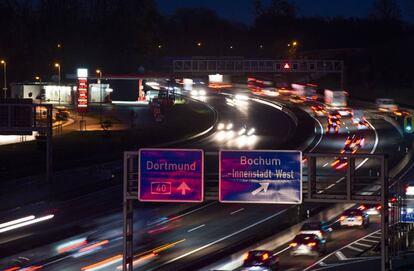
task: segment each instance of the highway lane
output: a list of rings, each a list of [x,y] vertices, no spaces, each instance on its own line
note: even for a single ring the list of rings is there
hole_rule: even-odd
[[[266,127],[266,121],[263,125],[263,122],[257,121],[257,119],[265,119],[265,117],[271,115],[275,117],[279,114],[275,114],[274,109],[260,104],[256,104],[263,109],[257,109],[255,105],[246,107],[244,106],[234,106],[228,105],[229,101],[220,96],[212,97],[213,103],[219,112],[223,114],[220,115],[222,121],[231,121],[235,127],[239,126],[247,125],[251,122],[256,123],[261,123],[262,127]],[[269,149],[281,144],[287,140],[288,136],[284,136],[285,131],[281,131],[281,129],[271,128],[264,132],[264,134],[270,136],[270,133],[274,133],[278,135],[278,140],[267,141]],[[65,211],[69,212],[69,213],[73,211],[74,214],[81,214],[81,216],[87,218],[91,215],[88,210],[82,209],[82,202],[77,202]],[[203,146],[207,148],[211,147],[216,150],[221,146],[221,142],[215,136],[211,136],[207,141],[203,141]],[[109,206],[114,201],[110,197],[105,200],[101,201],[100,204],[105,212],[111,212],[107,209],[105,210],[104,206]],[[287,116],[283,112],[278,120],[279,123],[285,121],[288,130],[291,125]],[[70,224],[72,216],[63,211],[60,213],[65,215],[65,222],[61,222],[64,224]],[[100,211],[94,206],[92,209],[95,216],[99,216]],[[77,225],[82,225],[82,223],[79,219],[79,217],[73,217],[72,221],[76,221]],[[94,201],[100,199],[90,198],[88,204],[93,205]],[[37,236],[39,233],[40,229],[32,232],[31,234]],[[255,129],[259,132],[261,132],[261,126]],[[265,146],[266,140],[264,140],[261,146]],[[252,116],[257,113],[256,120]],[[252,110],[256,113],[247,113]],[[153,213],[157,213],[156,209]],[[54,228],[57,224],[53,224]],[[76,206],[80,206],[77,209]],[[266,211],[265,213],[262,215],[266,215]],[[274,214],[271,211],[270,214]]]
[[[149,263],[155,267],[166,261],[173,259],[182,255],[186,255],[185,253],[192,251],[186,247],[182,248],[185,244],[189,244],[189,246],[196,249],[203,248],[197,252],[197,256],[205,255],[209,253],[209,248],[215,249],[218,247],[227,245],[223,240],[208,247],[202,248],[205,246],[229,235],[217,235],[223,231],[223,224],[228,226],[232,230],[229,232],[237,232],[248,226],[253,224],[262,219],[266,218],[266,215],[273,215],[278,213],[273,210],[277,206],[273,206],[270,211],[264,211],[263,206],[257,206],[249,205],[248,209],[252,210],[249,212],[240,211],[239,214],[243,217],[243,221],[233,221],[229,215],[232,212],[239,210],[241,208],[225,213],[217,212],[217,210],[226,209],[228,205],[220,205],[220,208],[215,208],[208,221],[219,221],[219,225],[210,227],[207,228],[207,223],[199,224],[194,222],[200,218],[192,219],[185,225],[197,227],[206,224],[206,225],[187,234],[194,234],[198,237],[199,233],[202,231],[205,237],[200,239],[200,243],[187,243],[183,242],[171,248],[175,252],[168,256],[164,255],[165,258],[158,257],[156,261]],[[229,110],[230,106],[232,109],[234,106],[227,105],[227,101],[218,97],[214,97],[211,101],[218,100],[217,107],[221,107],[225,113],[222,115],[227,116],[222,118],[223,121],[230,120],[239,115],[234,112],[241,109],[237,108]],[[264,134],[263,140],[258,141],[261,142],[254,146],[269,146],[268,144],[273,144],[270,146],[275,146],[274,140],[269,140],[264,136],[269,135],[266,129],[261,129],[259,125],[256,132],[260,136]],[[218,147],[222,146],[222,142],[217,141],[216,134],[214,134],[207,139],[203,141],[202,145],[209,146],[214,145]],[[94,256],[93,260],[86,258],[82,260],[78,260],[75,262],[79,262],[79,266],[84,265],[82,266],[95,263],[97,258],[105,259],[105,257],[100,257]],[[259,123],[263,122],[268,123],[269,113],[275,113],[272,111],[260,116],[260,121],[256,121]],[[245,123],[249,123],[250,119],[245,116],[234,122],[238,125]],[[66,260],[58,263],[62,265],[67,264],[68,268],[76,264],[70,260],[68,264]],[[245,231],[238,234],[237,239],[242,240],[248,238],[243,235]],[[186,262],[190,261],[191,255],[195,255],[196,253],[188,255],[184,258],[178,260],[185,260]],[[181,236],[183,230],[174,232],[173,236]],[[250,212],[254,214],[259,213],[262,215],[259,217],[254,216],[253,219],[250,215]],[[114,255],[105,250],[104,255],[110,257]],[[259,232],[263,228],[254,226],[256,232]],[[203,217],[208,217],[203,213],[208,211],[204,210],[199,214]],[[164,240],[168,242],[175,242],[175,238]],[[119,252],[119,247],[114,246],[114,252]],[[275,143],[283,143],[283,137],[281,140]],[[225,240],[231,241],[232,236]],[[276,124],[274,129],[279,129]],[[195,147],[197,143],[192,143]],[[230,220],[229,224],[227,224],[227,220]],[[221,238],[217,238],[218,236],[222,236]],[[214,231],[215,227],[218,230]],[[247,222],[252,224],[246,224]],[[161,237],[160,239],[164,241]],[[172,251],[168,249],[167,251]]]
[[[361,253],[377,245],[380,240],[380,215],[370,215],[370,225],[365,228],[353,228],[341,229],[337,220],[339,217],[329,222],[334,230],[327,242],[327,251],[323,255],[317,256],[290,256],[290,241],[278,247],[273,248],[269,248],[273,254],[278,256],[280,261],[280,270],[298,271],[301,270],[312,270],[333,264],[342,263],[348,260],[358,258]],[[234,270],[237,271],[244,270],[243,266]]]

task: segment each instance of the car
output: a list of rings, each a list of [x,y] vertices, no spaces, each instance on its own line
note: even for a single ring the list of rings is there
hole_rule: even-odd
[[[379,215],[381,214],[381,210],[382,208],[381,204],[365,204],[361,205],[357,208],[365,212],[369,215]]]
[[[339,170],[344,168],[348,165],[348,161],[346,157],[338,157],[340,158],[336,158],[331,164],[332,168]]]
[[[342,116],[352,116],[353,114],[353,110],[349,108],[338,108],[340,109],[336,110],[338,113],[339,114]]]
[[[370,222],[369,220],[369,216],[365,211],[358,209],[349,209],[345,211],[344,211],[340,217],[339,219],[340,225],[341,228],[350,227],[355,227],[353,226],[362,227],[360,228],[368,227]]]
[[[333,229],[325,222],[321,221],[314,221],[312,222],[308,222],[303,224],[299,232],[299,234],[314,234],[318,236],[319,238],[327,240],[330,239],[331,234]]]
[[[267,250],[252,250],[254,251],[250,251],[244,255],[243,262],[243,267],[252,268],[252,267],[256,267],[258,268],[250,269],[242,269],[245,270],[270,270],[275,271],[279,270],[279,257],[273,254],[271,251]]]
[[[365,142],[365,138],[363,136],[354,134],[354,135],[348,137],[343,148],[340,153],[343,154],[354,154],[363,146]],[[341,169],[347,166],[348,162],[347,157],[339,157],[334,160],[331,164],[331,166],[335,169]]]
[[[375,100],[379,111],[387,112],[394,111],[398,109],[398,105],[395,103],[393,99],[383,98],[379,98]]]
[[[306,99],[300,96],[296,95],[292,95],[292,96],[289,100],[290,102],[299,104],[300,103],[304,103],[304,102]]]
[[[405,117],[410,115],[411,114],[407,111],[402,110],[398,109],[396,110],[394,110],[393,113],[395,116],[400,117]]]
[[[327,113],[326,109],[322,106],[318,105],[313,105],[315,106],[311,106],[311,108],[316,116],[325,116]]]
[[[329,112],[329,115],[338,119],[341,119],[342,116],[339,111],[335,110],[333,110]]]
[[[340,116],[329,114],[328,117],[328,121],[326,131],[326,133],[330,133],[332,129],[335,133],[337,133],[339,132],[340,124],[341,126]]]
[[[289,255],[292,256],[306,255],[307,256],[314,256],[318,257],[326,253],[327,250],[326,245],[326,240],[320,238],[314,234],[299,234],[289,243],[290,250]]]
[[[368,121],[364,118],[360,119],[357,123],[354,123],[358,128],[369,127],[369,125]]]
[[[343,154],[355,154],[359,149],[359,148],[363,147],[365,143],[365,139],[364,136],[363,136],[355,134],[352,135],[347,137],[344,148],[341,152]]]
[[[205,89],[203,88],[193,88],[193,90],[191,90],[191,96],[200,97],[200,96],[202,97],[207,95],[205,94],[207,94]]]

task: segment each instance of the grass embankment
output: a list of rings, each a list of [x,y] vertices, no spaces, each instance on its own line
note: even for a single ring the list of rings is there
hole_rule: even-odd
[[[146,113],[136,116],[139,120],[135,128],[127,130],[111,131],[108,133],[101,131],[89,131],[85,132],[75,131],[57,136],[53,138],[53,170],[60,170],[117,160],[121,160],[123,156],[123,151],[130,150],[137,150],[143,147],[150,147],[165,142],[181,139],[200,132],[208,128],[211,124],[214,118],[212,112],[202,104],[195,103],[176,105],[165,114],[165,120],[161,123],[157,123],[151,119],[149,111],[143,111]],[[37,174],[45,173],[45,151],[40,149],[37,142],[31,141],[29,142],[0,146],[0,181],[15,178]]]

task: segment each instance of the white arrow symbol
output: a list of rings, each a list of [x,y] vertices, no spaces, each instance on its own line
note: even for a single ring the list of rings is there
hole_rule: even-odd
[[[269,183],[260,183],[260,187],[251,192],[253,194],[251,195],[256,195],[262,191],[264,192],[262,193],[266,193],[268,189],[269,185]]]
[[[181,190],[181,194],[183,195],[187,195],[186,194],[187,189],[189,191],[191,191],[190,187],[184,182],[183,182],[178,186],[177,190]]]

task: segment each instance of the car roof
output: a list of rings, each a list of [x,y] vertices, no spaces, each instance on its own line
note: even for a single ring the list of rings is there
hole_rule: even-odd
[[[313,241],[318,240],[318,237],[314,234],[300,234],[296,235],[294,239],[296,242]]]
[[[270,255],[270,251],[268,250],[253,250],[248,252],[250,253],[248,254],[258,255],[262,255],[266,253],[269,253]]]
[[[359,215],[365,213],[362,210],[358,209],[350,209],[346,210],[342,213],[345,215],[355,215],[355,214]]]

